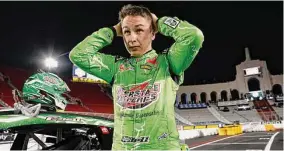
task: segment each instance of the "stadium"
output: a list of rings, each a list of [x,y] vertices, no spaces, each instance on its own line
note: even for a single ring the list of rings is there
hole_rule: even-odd
[[[45,60],[45,67],[36,68],[23,68],[20,61],[10,65],[6,62],[0,64],[0,150],[112,150],[114,127],[115,117],[114,100],[112,86],[106,81],[94,75],[88,73],[73,63],[68,65],[72,72],[68,72],[69,76],[65,76],[58,71],[61,64],[57,61],[69,55],[69,50],[55,58],[50,57]],[[238,50],[243,57],[232,55],[238,62],[234,66],[230,66],[230,71],[235,70],[234,80],[223,82],[216,82],[181,85],[177,91],[174,107],[174,116],[180,142],[181,150],[283,150],[283,130],[284,126],[283,115],[283,74],[272,74],[265,59],[252,59],[257,51],[250,52],[250,47],[245,47],[244,50]],[[150,138],[145,136],[137,137],[124,136],[121,141],[125,143],[148,143]],[[161,111],[155,110],[155,112],[118,115],[122,117],[126,116],[140,118],[157,115]],[[167,139],[172,134],[164,133],[158,139]],[[206,68],[219,68],[219,66],[210,66],[207,61]],[[188,71],[185,75],[185,80],[191,79]],[[160,87],[154,85],[151,91],[157,91]],[[132,70],[121,65],[119,70]],[[184,8],[179,4],[174,4],[178,8]],[[23,57],[24,62],[29,62],[27,58]],[[141,93],[146,94],[141,87]],[[170,7],[171,3],[164,6]],[[190,72],[195,72],[193,67]],[[200,56],[205,55],[202,51]]]

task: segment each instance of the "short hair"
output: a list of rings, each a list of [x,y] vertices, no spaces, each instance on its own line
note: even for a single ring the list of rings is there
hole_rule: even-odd
[[[158,27],[155,27],[154,21],[152,15],[151,16],[151,11],[147,8],[143,6],[139,6],[130,4],[123,6],[120,11],[119,14],[119,21],[121,21],[127,16],[139,16],[146,17],[150,18],[151,22],[151,28],[155,33],[157,28]]]

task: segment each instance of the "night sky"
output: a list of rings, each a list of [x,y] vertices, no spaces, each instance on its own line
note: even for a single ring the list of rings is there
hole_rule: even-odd
[[[184,85],[231,81],[235,79],[235,66],[245,60],[244,48],[249,47],[252,59],[266,60],[271,74],[283,74],[283,1],[273,2],[207,2],[202,1],[198,2],[182,2],[138,2],[132,3],[146,6],[159,17],[166,16],[176,16],[197,26],[203,31],[205,38],[203,45],[198,55],[190,67],[185,73],[185,81]],[[60,58],[60,67],[56,70],[60,75],[71,78],[72,70],[72,65],[68,58],[68,53],[73,47],[87,36],[98,29],[103,27],[112,26],[118,22],[118,12],[122,6],[132,2],[53,2],[0,2],[0,64],[32,70],[42,68],[42,62],[45,56],[51,55],[56,56],[63,54]],[[124,56],[128,55],[121,38],[116,38],[112,45],[100,51],[106,53]],[[158,51],[169,47],[174,41],[169,37],[165,37],[159,34],[153,44],[153,48]]]

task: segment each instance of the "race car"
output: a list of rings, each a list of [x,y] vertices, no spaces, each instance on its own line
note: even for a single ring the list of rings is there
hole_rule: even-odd
[[[46,150],[107,150],[111,149],[112,142],[113,124],[113,120],[104,118],[103,117],[87,116],[69,113],[49,112],[40,112],[36,117],[30,117],[25,115],[19,114],[15,114],[14,108],[9,110],[0,110],[0,133],[2,133],[2,138],[6,138],[6,140],[2,140],[0,147],[5,150],[39,150],[37,149]],[[7,137],[11,136],[12,138]]]
[[[24,84],[22,92],[18,90],[14,90],[13,93],[15,103],[13,108],[0,109],[0,146],[1,150],[110,150],[112,145],[113,125],[113,119],[98,116],[86,115],[82,115],[63,111],[69,101],[62,95],[65,93],[70,91],[66,83],[56,75],[48,72],[39,72],[28,78]]]

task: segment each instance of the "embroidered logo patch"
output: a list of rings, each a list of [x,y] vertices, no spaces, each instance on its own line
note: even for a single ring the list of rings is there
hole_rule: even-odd
[[[140,68],[142,69],[151,70],[153,68],[149,65],[141,65]]]
[[[127,143],[137,143],[135,142],[143,143],[147,143],[151,140],[150,139],[148,136],[136,137],[127,136],[123,136],[121,140],[122,142]]]
[[[119,67],[119,71],[121,72],[130,70],[134,70],[134,68],[130,66],[127,67],[123,64],[122,63]]]
[[[157,57],[153,58],[146,60],[146,62],[151,64],[156,65],[157,61]]]
[[[180,22],[180,21],[173,18],[167,18],[164,23],[165,24],[173,28],[176,28]]]
[[[150,84],[147,82],[145,82],[140,84],[132,86],[128,90],[122,87],[118,87],[117,91],[117,101],[116,103],[120,106],[124,108],[133,109],[140,109],[146,107],[155,102],[158,100],[161,91],[160,84],[161,83],[154,83],[152,87],[150,88],[146,87]]]

